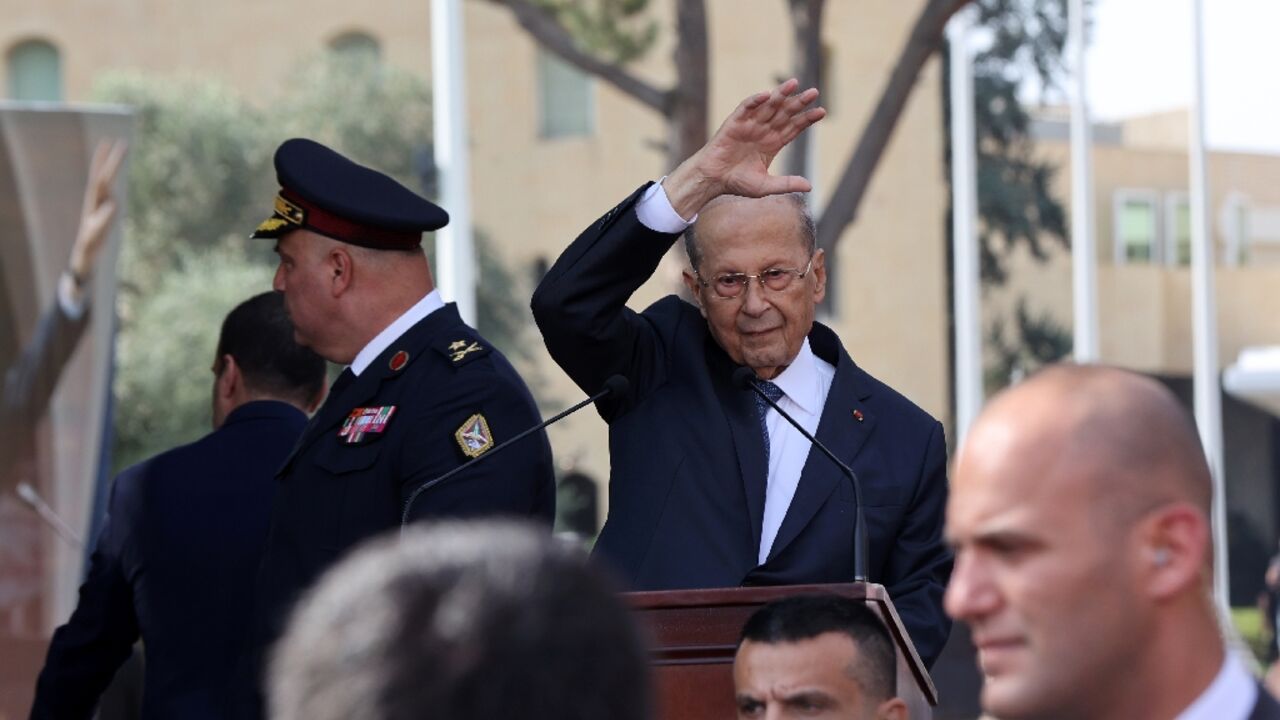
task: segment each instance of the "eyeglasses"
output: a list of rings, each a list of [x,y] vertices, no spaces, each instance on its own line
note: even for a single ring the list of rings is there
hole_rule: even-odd
[[[767,288],[775,293],[785,291],[795,279],[803,279],[811,270],[814,256],[811,256],[807,265],[803,271],[796,268],[771,268],[763,270],[757,274],[739,273],[727,273],[716,276],[709,282],[701,277],[696,269],[692,272],[702,288],[712,288],[716,296],[723,299],[733,299],[741,296],[753,278],[758,280],[762,289]]]

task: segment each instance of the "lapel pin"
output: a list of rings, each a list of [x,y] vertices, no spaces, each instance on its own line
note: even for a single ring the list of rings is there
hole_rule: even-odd
[[[408,363],[409,355],[406,351],[402,350],[393,355],[389,362],[389,366],[392,371],[399,371]]]
[[[863,422],[864,416],[862,412],[858,409],[854,409],[852,413],[854,418],[858,422]]]

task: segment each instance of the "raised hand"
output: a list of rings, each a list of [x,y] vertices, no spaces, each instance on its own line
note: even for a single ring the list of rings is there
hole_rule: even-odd
[[[117,211],[117,203],[112,194],[112,187],[126,151],[127,143],[122,140],[102,141],[97,145],[91,164],[88,183],[86,187],[78,233],[70,257],[69,268],[74,279],[80,284],[85,281],[104,243],[108,230]]]
[[[673,206],[682,217],[691,217],[716,196],[727,194],[755,197],[792,192],[808,192],[811,188],[809,181],[799,176],[777,176],[769,174],[769,167],[777,153],[802,132],[825,116],[825,109],[807,107],[819,96],[815,87],[793,95],[799,82],[791,78],[768,93],[759,93],[744,100],[726,119],[707,144],[669,175],[664,186]]]

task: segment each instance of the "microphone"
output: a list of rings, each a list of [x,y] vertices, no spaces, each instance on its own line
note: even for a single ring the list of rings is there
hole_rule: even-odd
[[[750,367],[740,366],[733,372],[732,379],[734,386],[740,389],[753,391],[784,418],[800,433],[841,469],[851,482],[855,499],[854,566],[854,580],[858,582],[866,582],[866,528],[860,484],[854,471],[803,427],[774,401],[766,395],[757,383],[757,376]]]
[[[18,484],[15,489],[18,496],[26,504],[63,539],[77,549],[83,549],[83,540],[41,496],[38,492],[30,483],[23,481]]]
[[[407,525],[413,504],[422,493],[446,481],[479,462],[491,457],[507,447],[533,433],[544,429],[548,426],[578,411],[587,405],[602,399],[619,399],[625,396],[629,390],[629,382],[624,376],[615,374],[609,377],[600,391],[556,415],[516,435],[478,456],[473,458],[438,477],[424,483],[415,489],[406,501],[402,512],[401,527]]]

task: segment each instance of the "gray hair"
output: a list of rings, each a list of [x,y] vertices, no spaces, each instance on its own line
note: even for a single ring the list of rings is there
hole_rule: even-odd
[[[807,193],[793,192],[778,196],[790,201],[797,211],[800,237],[804,244],[807,254],[811,256],[816,252],[816,225],[808,204]],[[696,271],[699,267],[703,256],[698,244],[699,225],[701,221],[701,217],[684,231],[685,248],[691,267]]]
[[[327,573],[294,612],[287,634],[274,650],[270,670],[270,716],[282,720],[398,720],[423,717],[457,720],[522,717],[532,720],[645,720],[649,714],[648,671],[643,642],[626,606],[579,548],[553,540],[546,529],[507,521],[449,522],[407,529],[401,537],[387,536],[366,544]]]

